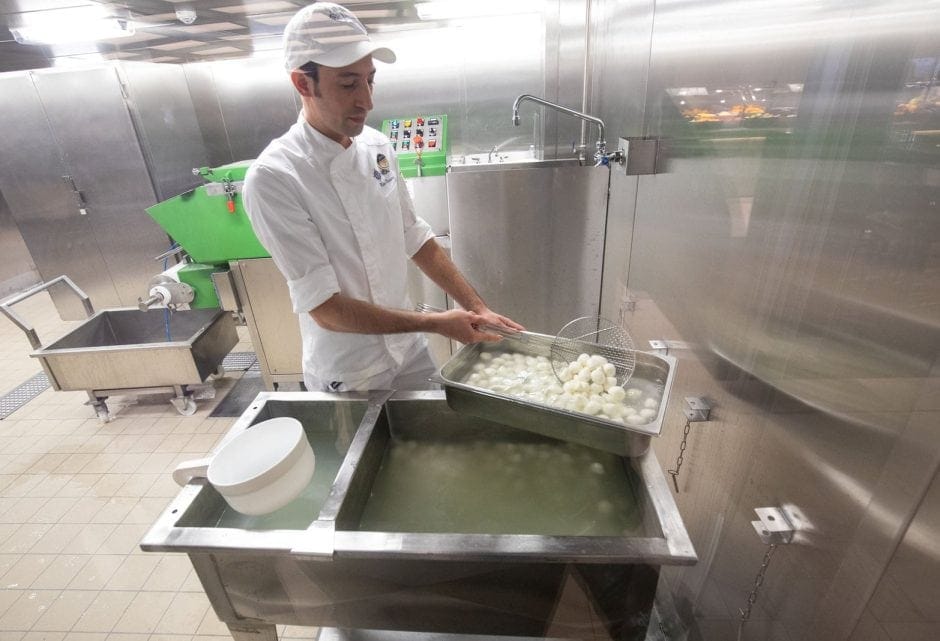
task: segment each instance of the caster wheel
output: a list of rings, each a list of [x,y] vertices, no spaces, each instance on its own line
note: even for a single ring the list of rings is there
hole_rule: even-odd
[[[197,406],[194,400],[189,395],[181,398],[175,398],[170,401],[179,414],[186,416],[193,416],[197,410]]]
[[[217,380],[225,377],[226,373],[224,366],[221,363],[216,370],[209,377],[210,380]]]

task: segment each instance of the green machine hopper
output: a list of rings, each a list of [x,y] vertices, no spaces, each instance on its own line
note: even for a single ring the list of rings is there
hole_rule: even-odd
[[[198,173],[207,180],[206,184],[147,208],[148,213],[189,256],[193,262],[182,267],[178,273],[179,279],[193,288],[195,295],[191,308],[219,307],[219,303],[211,278],[212,273],[227,270],[229,260],[270,257],[270,255],[258,240],[252,229],[241,198],[241,188],[246,172],[252,161],[242,161],[215,168],[201,168]]]

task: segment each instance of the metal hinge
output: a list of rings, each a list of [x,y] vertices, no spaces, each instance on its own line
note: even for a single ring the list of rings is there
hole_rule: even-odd
[[[685,397],[685,401],[689,405],[689,409],[685,409],[684,412],[689,422],[702,422],[709,421],[711,405],[701,397]]]
[[[764,544],[789,544],[793,539],[797,529],[790,517],[783,508],[773,507],[754,508],[759,520],[751,522]]]

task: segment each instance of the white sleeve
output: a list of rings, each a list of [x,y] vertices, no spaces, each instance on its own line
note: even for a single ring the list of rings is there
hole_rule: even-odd
[[[314,309],[340,291],[337,278],[318,229],[311,216],[304,208],[296,191],[283,176],[263,165],[252,164],[246,176],[243,192],[245,208],[256,236],[270,254],[287,281],[295,314],[302,314]]]
[[[414,204],[398,165],[397,155],[392,154],[395,164],[395,169],[397,173],[397,188],[402,216],[402,222],[404,234],[405,251],[409,257],[413,257],[429,239],[434,238],[434,233],[429,224],[423,219],[417,216]]]

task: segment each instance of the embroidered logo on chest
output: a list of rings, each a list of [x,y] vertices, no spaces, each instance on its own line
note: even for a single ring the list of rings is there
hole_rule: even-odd
[[[381,187],[383,187],[395,180],[395,176],[391,173],[388,158],[379,152],[376,157],[376,169],[373,170],[373,176]]]

